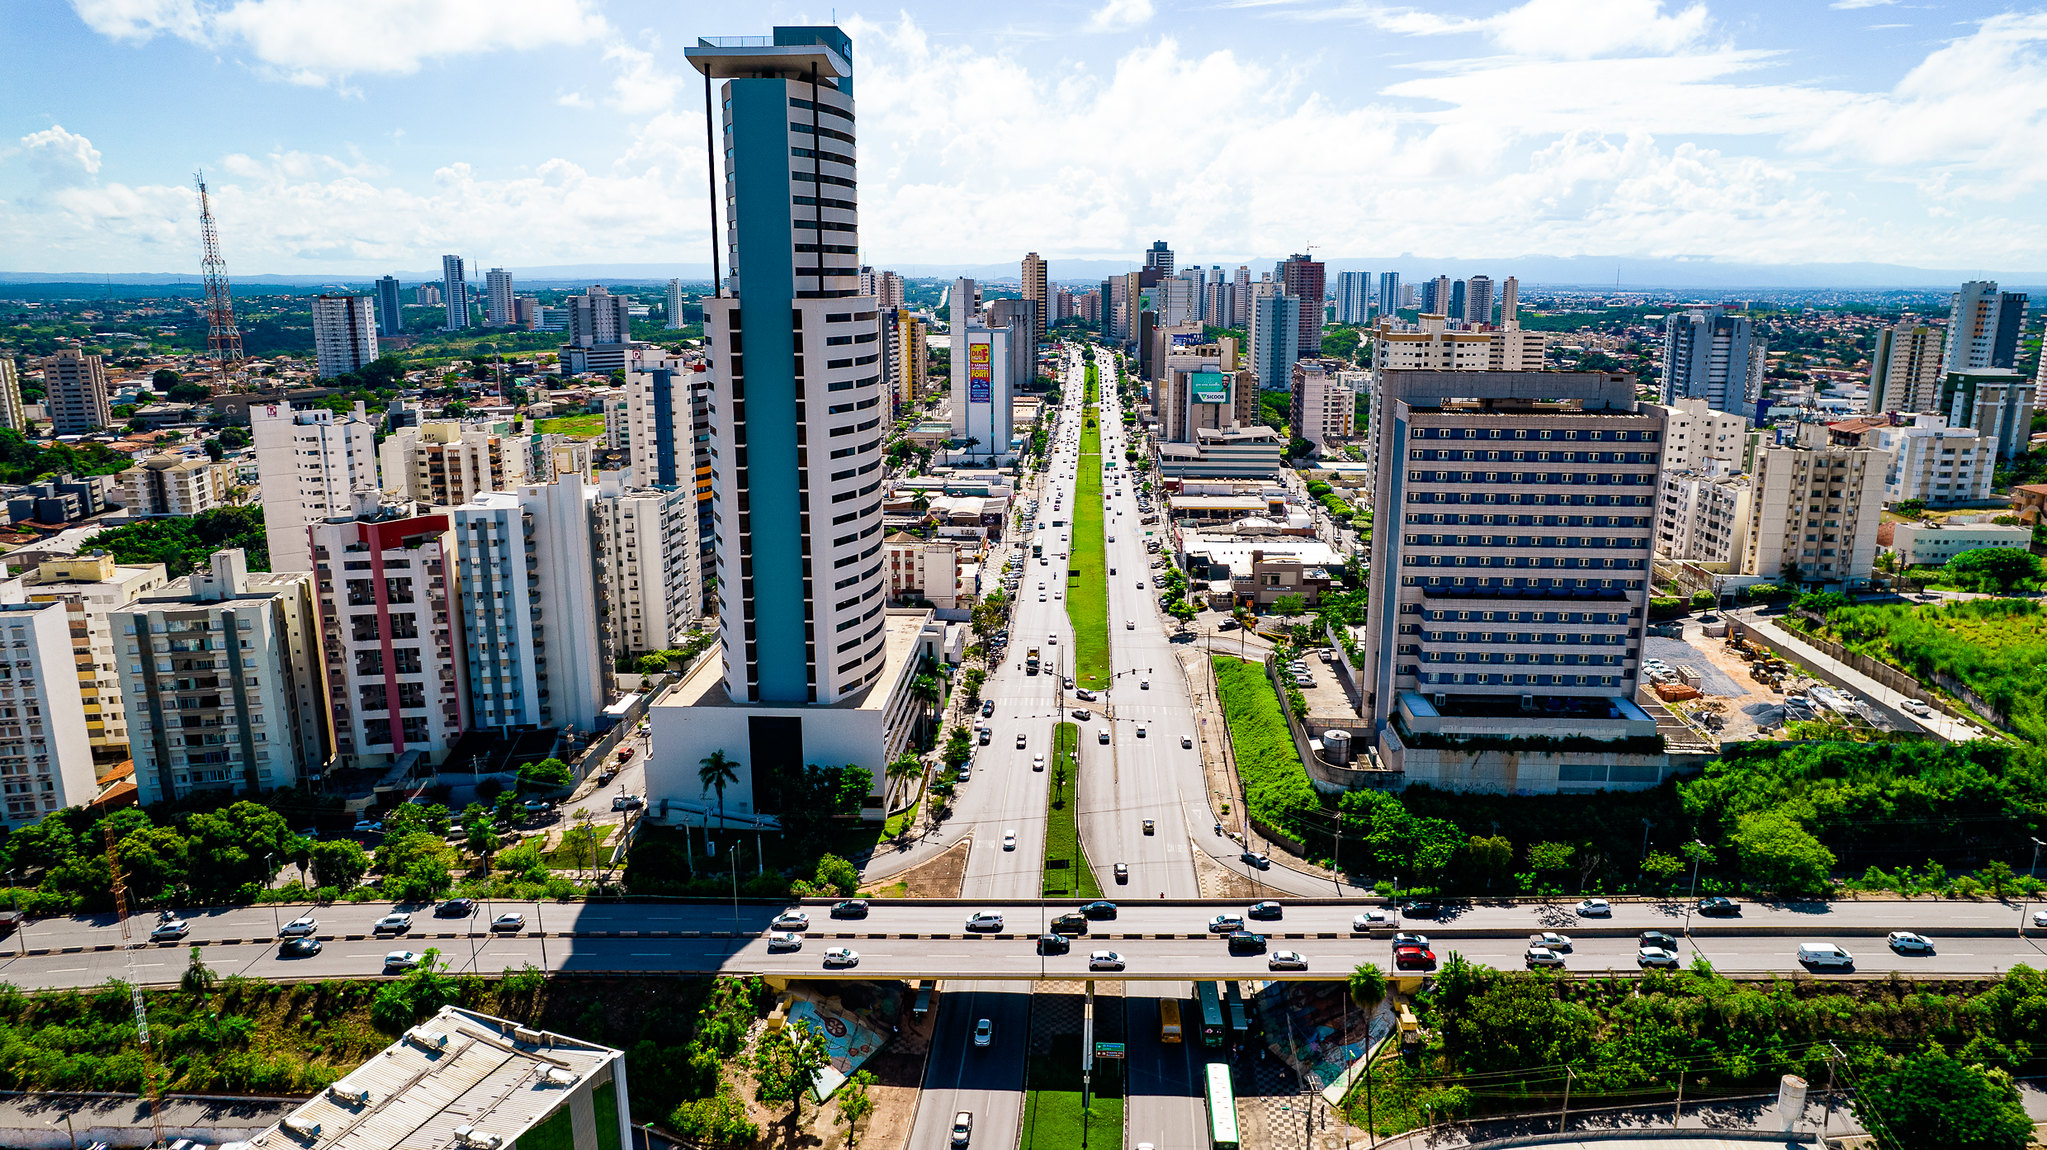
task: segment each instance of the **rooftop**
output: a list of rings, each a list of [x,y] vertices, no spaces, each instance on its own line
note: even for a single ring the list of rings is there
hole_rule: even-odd
[[[866,690],[833,703],[806,704],[812,706],[846,710],[884,710],[888,704],[890,689],[900,677],[904,664],[916,657],[918,642],[931,612],[925,609],[889,609],[885,616],[885,650],[883,670]],[[732,701],[726,690],[724,661],[718,657],[707,657],[700,660],[679,686],[653,705],[657,707],[716,707],[757,705]]]

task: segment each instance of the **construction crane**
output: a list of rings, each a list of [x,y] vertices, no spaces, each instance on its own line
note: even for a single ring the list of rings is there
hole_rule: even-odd
[[[122,946],[143,1060],[143,1069],[149,1098],[153,1135],[152,1148],[165,1145],[161,1120],[161,1096],[144,998],[134,963],[134,943],[129,922],[127,893],[116,848],[115,829],[110,825],[105,828],[105,851],[108,864],[111,890],[122,938]]]
[[[195,181],[199,197],[204,291],[208,326],[208,355],[214,360],[217,380],[224,387],[239,369],[244,359],[243,344],[233,309],[225,262],[221,254],[216,223],[210,208],[209,194],[202,170],[196,174]]]

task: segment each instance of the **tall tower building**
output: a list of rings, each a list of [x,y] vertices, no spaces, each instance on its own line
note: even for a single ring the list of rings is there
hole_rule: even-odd
[[[1392,317],[1399,309],[1403,300],[1400,275],[1396,272],[1384,272],[1379,275],[1378,298],[1378,306],[1381,316]]]
[[[359,370],[379,357],[372,297],[339,295],[319,295],[313,302],[312,312],[318,377],[328,379]]]
[[[361,402],[347,418],[325,408],[295,410],[283,403],[249,407],[271,570],[281,572],[314,570],[307,527],[331,517],[354,515],[356,493],[377,490],[377,463],[374,431]]]
[[[1466,308],[1466,281],[1458,280],[1451,284],[1450,302],[1448,312],[1449,317],[1459,323],[1469,323]]]
[[[1964,372],[1992,368],[2013,368],[2015,362],[2018,338],[2024,324],[2027,296],[2018,292],[2000,292],[1995,281],[1971,281],[1964,284],[1951,298],[1947,345],[1947,372]]]
[[[443,330],[452,331],[464,329],[470,327],[469,296],[463,257],[453,254],[445,254],[442,259],[443,271],[443,285],[442,298],[447,308],[447,316]]]
[[[1479,326],[1489,325],[1492,321],[1493,299],[1493,281],[1485,275],[1475,275],[1466,282],[1463,318],[1467,324]]]
[[[1175,269],[1175,254],[1163,240],[1154,241],[1145,254],[1144,265],[1146,269],[1157,271],[1160,276],[1171,276]]]
[[[877,278],[878,305],[882,308],[891,309],[899,309],[905,306],[905,287],[903,277],[892,271],[882,271]]]
[[[56,435],[80,434],[103,428],[111,422],[107,377],[101,356],[81,354],[77,349],[59,349],[40,363],[45,376],[46,406]]]
[[[1501,300],[1501,327],[1518,328],[1518,277],[1509,275],[1504,282]]]
[[[1945,330],[1909,315],[1898,324],[1877,330],[1869,380],[1870,394],[1868,406],[1869,412],[1936,412],[1944,376]]]
[[[583,294],[566,298],[566,340],[561,350],[561,362],[570,372],[611,371],[627,367],[630,347],[630,317],[627,297],[611,295],[602,285],[592,285]]]
[[[1250,322],[1251,281],[1249,267],[1241,264],[1234,273],[1232,289],[1232,312],[1231,323],[1225,326],[1244,327]]]
[[[684,299],[680,278],[671,278],[668,282],[666,292],[666,314],[665,329],[675,330],[686,326],[683,319]]]
[[[0,353],[0,428],[26,433],[27,429],[20,389],[16,362],[10,353]]]
[[[1681,398],[1704,398],[1714,410],[1752,417],[1754,401],[1759,398],[1764,345],[1753,337],[1749,319],[1720,308],[1695,308],[1670,314],[1665,320],[1662,391],[1663,404],[1671,405]]]
[[[1326,275],[1324,265],[1304,254],[1294,254],[1280,264],[1279,277],[1282,293],[1299,299],[1298,334],[1295,357],[1318,356],[1321,349],[1321,332],[1326,292]]]
[[[516,320],[516,297],[512,274],[502,268],[492,268],[486,274],[486,325],[491,326],[511,326]]]
[[[946,297],[951,325],[961,327],[978,316],[980,309],[980,292],[976,280],[962,277],[956,280]]]
[[[1362,271],[1345,271],[1339,273],[1337,287],[1337,322],[1347,325],[1363,325],[1369,322],[1372,299],[1371,273]]]
[[[374,293],[377,334],[381,336],[393,336],[402,334],[404,329],[399,281],[393,276],[387,275],[376,281]]]
[[[1050,303],[1047,264],[1036,252],[1026,253],[1021,265],[1022,298],[1036,303],[1035,327],[1037,336],[1043,338],[1048,328]]]

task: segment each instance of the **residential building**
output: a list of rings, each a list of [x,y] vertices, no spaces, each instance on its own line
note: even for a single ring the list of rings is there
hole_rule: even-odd
[[[1662,402],[1668,406],[1680,398],[1703,398],[1714,410],[1752,417],[1760,394],[1766,346],[1753,336],[1749,319],[1724,308],[1698,308],[1673,312],[1664,319]]]
[[[961,277],[955,280],[946,297],[950,326],[956,328],[979,316],[982,304],[980,291],[976,281],[970,278]]]
[[[888,568],[889,601],[893,603],[926,603],[939,610],[953,610],[959,606],[967,591],[961,580],[961,543],[950,539],[925,540],[900,532],[886,538],[885,552]]]
[[[502,268],[492,268],[486,274],[485,301],[486,302],[486,326],[510,326],[516,322],[516,295],[512,274]]]
[[[951,363],[951,405],[952,439],[964,444],[966,455],[998,463],[1010,454],[1013,427],[1012,412],[1014,359],[1011,347],[1020,333],[1012,326],[992,328],[975,321],[955,322]],[[881,421],[878,412],[867,412],[865,417],[845,429],[857,436],[878,427]],[[833,405],[856,416],[863,414],[856,401]]]
[[[349,417],[324,408],[293,409],[286,403],[250,405],[249,412],[271,569],[282,572],[313,570],[307,526],[334,516],[353,513],[355,492],[378,489],[374,427],[360,402]]]
[[[596,495],[578,475],[548,483],[523,485],[514,492],[489,492],[451,511],[457,559],[459,615],[465,650],[470,725],[483,730],[594,729],[608,696],[610,670],[595,623],[598,617],[598,583],[588,502]]]
[[[1934,507],[1954,507],[1991,502],[1996,442],[1972,429],[1950,427],[1944,416],[1925,414],[1892,414],[1887,421],[1875,417],[1829,424],[1829,439],[1832,443],[1879,448],[1889,454],[1884,476],[1884,502],[1892,504],[1913,500]]]
[[[0,603],[0,639],[10,643],[9,658],[0,669],[0,825],[18,829],[58,810],[91,804],[98,792],[94,759],[85,724],[77,720],[84,711],[69,608],[61,602],[21,602],[19,583],[9,582]]]
[[[531,331],[541,329],[541,308],[536,297],[520,296],[515,299],[514,325],[520,329]]]
[[[101,429],[111,422],[108,382],[101,356],[84,354],[76,349],[64,348],[41,360],[39,365],[44,374],[46,410],[52,422],[52,432],[56,435],[82,434]]]
[[[602,285],[591,285],[583,294],[566,298],[566,341],[560,351],[562,368],[571,373],[599,372],[606,373],[626,367],[631,340],[627,297],[611,295]]]
[[[2022,524],[2030,526],[2042,522],[2047,515],[2047,484],[2013,485],[2010,492],[2013,502],[2013,510]]]
[[[379,356],[372,297],[322,294],[313,300],[312,311],[318,377],[327,379],[357,371],[375,360]]]
[[[1548,365],[1545,359],[1546,337],[1542,331],[1523,330],[1517,320],[1509,320],[1501,326],[1483,331],[1487,341],[1487,371],[1545,371]]]
[[[11,523],[33,522],[53,526],[72,522],[100,514],[108,508],[107,496],[114,481],[112,477],[89,477],[81,479],[67,473],[59,473],[53,477],[24,485],[6,496],[7,520]]]
[[[356,768],[380,766],[411,757],[416,762],[440,764],[468,727],[467,663],[458,656],[465,648],[458,621],[458,604],[451,600],[454,578],[450,516],[445,511],[421,514],[410,501],[380,504],[370,492],[362,494],[353,514],[333,517],[310,526],[321,627],[322,650],[337,765]]]
[[[332,747],[311,571],[250,573],[240,548],[214,553],[207,567],[139,597],[111,614],[140,806],[146,806],[207,791],[254,793],[293,786],[324,771]]]
[[[465,329],[471,326],[469,295],[463,258],[454,254],[445,254],[442,258],[443,277],[440,302],[445,303],[447,312],[443,330],[452,331]]]
[[[2023,330],[2028,297],[2022,292],[2000,292],[1995,281],[1969,281],[1951,296],[1951,308],[1947,325],[1946,370],[1949,374],[2014,368],[2020,334]]]
[[[1868,411],[1872,413],[1891,412],[1928,412],[1936,410],[1940,388],[1945,374],[1945,329],[1908,316],[1899,324],[1878,329],[1871,359]]]
[[[1467,325],[1465,296],[1466,280],[1456,280],[1451,283],[1450,301],[1446,314],[1454,321],[1461,325]]]
[[[15,360],[11,354],[0,354],[0,427],[25,434],[29,431],[21,395],[18,371]]]
[[[671,649],[698,618],[701,599],[697,502],[694,484],[660,487],[634,486],[634,472],[607,471],[600,474],[596,497],[590,505],[595,532],[595,556],[602,599],[596,619],[606,638],[606,658]]]
[[[691,384],[697,373],[677,365],[627,370],[623,410],[626,436],[618,445],[629,450],[635,478],[639,483],[662,488],[693,487],[695,445],[691,406]]]
[[[1420,315],[1416,324],[1404,324],[1389,314],[1383,316],[1373,334],[1373,369],[1376,375],[1390,370],[1487,371],[1492,363],[1493,343],[1489,333],[1452,330],[1444,315],[1429,313]]]
[[[680,278],[672,278],[667,282],[666,293],[664,329],[677,330],[686,326],[684,318],[684,295]]]
[[[1421,311],[1426,314],[1443,315],[1447,320],[1450,315],[1450,290],[1451,282],[1448,276],[1440,275],[1422,284]]]
[[[1269,294],[1255,300],[1249,334],[1251,369],[1261,390],[1278,391],[1290,388],[1292,364],[1297,357],[1295,341],[1299,327],[1299,313],[1303,301],[1291,295]]]
[[[1675,403],[1662,406],[1666,426],[1663,467],[1670,472],[1706,472],[1710,463],[1719,463],[1723,472],[1743,471],[1749,422],[1739,414],[1731,414],[1714,408],[1703,398],[1680,398]]]
[[[1008,329],[1010,333],[1009,347],[1010,363],[1009,381],[1013,393],[1034,387],[1037,374],[1039,340],[1037,334],[1037,303],[1020,299],[998,299],[988,303],[983,312],[985,326],[991,329]]]
[[[876,275],[875,290],[878,307],[886,309],[900,309],[906,306],[905,284],[902,276],[892,271],[884,270]]]
[[[1845,591],[1867,585],[1873,564],[1883,501],[1887,453],[1874,447],[1832,445],[1823,424],[1802,425],[1798,443],[1758,446],[1752,465],[1754,500],[1741,572],[1803,586]]]
[[[169,582],[164,564],[118,565],[108,553],[95,549],[67,559],[46,559],[22,580],[22,598],[29,603],[63,603],[67,609],[86,739],[95,771],[106,775],[130,758],[129,734],[122,690],[122,660],[117,657],[111,613]]]
[[[456,421],[426,421],[416,427],[400,429],[388,435],[379,448],[384,490],[399,500],[414,501],[438,508],[451,508],[471,501],[484,493],[509,489],[505,443],[484,426],[466,425]]]
[[[420,306],[440,306],[442,302],[442,292],[439,285],[428,283],[418,284],[414,290],[415,303]],[[445,256],[444,258],[444,272],[445,270]]]
[[[1998,459],[2013,459],[2029,450],[2032,416],[2037,407],[2038,377],[2028,378],[2009,368],[1990,368],[1948,373],[1943,379],[1934,412],[1945,416],[1950,426],[1971,428],[1995,442]]]
[[[1396,272],[1383,272],[1378,276],[1378,287],[1377,310],[1382,319],[1397,319],[1396,313],[1403,304],[1400,275]]]
[[[189,517],[226,504],[233,477],[233,466],[214,462],[205,456],[189,457],[166,453],[146,458],[121,474],[126,510],[132,515],[144,517]]]
[[[1292,366],[1291,411],[1291,427],[1295,436],[1307,440],[1320,449],[1335,441],[1348,439],[1354,434],[1356,394],[1340,375],[1340,360],[1303,359]]]
[[[1336,311],[1338,324],[1361,326],[1370,323],[1373,298],[1371,273],[1360,271],[1346,271],[1338,273],[1336,289]]]
[[[1662,473],[1656,551],[1664,558],[1736,569],[1743,558],[1753,504],[1753,482],[1747,475],[1716,468],[1666,470]]]
[[[373,294],[376,318],[376,331],[379,336],[395,336],[404,334],[403,310],[399,282],[396,277],[387,275],[376,281]]]
[[[1493,281],[1485,275],[1475,275],[1467,281],[1463,308],[1460,314],[1468,326],[1482,328],[1492,324],[1493,306]]]
[[[1326,296],[1325,265],[1304,254],[1295,253],[1279,264],[1277,276],[1281,283],[1283,293],[1299,299],[1298,338],[1295,350],[1295,358],[1319,356],[1321,352],[1321,331],[1324,319],[1324,303]]]
[[[1893,525],[1890,549],[1897,554],[1904,565],[1912,567],[1937,567],[1945,565],[1964,552],[1994,549],[2026,550],[2031,545],[2032,527],[2024,525],[2000,525],[1989,523],[1962,523],[1949,521],[1900,523]]]
[[[1144,267],[1148,270],[1154,270],[1162,276],[1172,276],[1175,270],[1175,255],[1164,240],[1154,241],[1144,256]]]
[[[1518,326],[1518,277],[1508,276],[1504,282],[1502,289],[1500,311],[1501,322],[1503,326],[1511,324]]]
[[[900,307],[894,313],[897,376],[893,382],[894,401],[898,409],[922,402],[928,392],[928,327],[922,316]]]
[[[1048,330],[1051,300],[1049,292],[1047,264],[1036,252],[1026,253],[1021,263],[1022,299],[1035,304],[1035,336],[1041,340]]]

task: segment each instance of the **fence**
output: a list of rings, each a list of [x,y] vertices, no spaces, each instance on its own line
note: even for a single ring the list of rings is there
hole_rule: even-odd
[[[1952,711],[1938,693],[1928,690],[1922,681],[1898,668],[1864,654],[1850,650],[1838,643],[1810,632],[1791,632],[1790,637],[1890,689],[1946,711]],[[1939,673],[1931,681],[1963,702],[1977,717],[2006,732],[2016,735],[2007,716],[1959,680]],[[1796,662],[1803,662],[1752,628],[1736,623],[1744,637],[1756,645],[1770,648]],[[1853,690],[1851,685],[1836,681],[1836,685]]]

